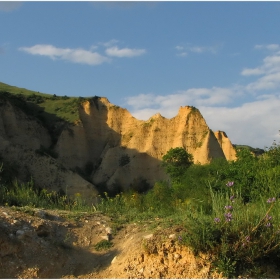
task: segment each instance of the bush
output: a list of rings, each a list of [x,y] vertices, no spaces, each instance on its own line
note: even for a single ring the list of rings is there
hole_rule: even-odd
[[[176,147],[178,148],[172,148],[163,156],[162,161],[163,159],[162,165],[166,171],[166,173],[170,176],[173,181],[178,181],[180,178],[184,173],[193,163],[193,156],[187,152],[184,148],[180,147]]]

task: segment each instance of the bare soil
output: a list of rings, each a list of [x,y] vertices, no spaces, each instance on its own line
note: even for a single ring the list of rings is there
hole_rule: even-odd
[[[222,278],[222,275],[211,269],[211,263],[207,255],[194,256],[190,250],[179,243],[179,236],[185,229],[176,226],[166,229],[155,228],[152,230],[150,226],[155,221],[122,225],[115,224],[111,219],[97,212],[92,214],[84,213],[76,214],[64,211],[6,207],[0,206],[0,278],[81,278],[135,278],[139,279],[146,278]],[[97,251],[95,245],[99,242],[108,239],[112,242],[112,247],[101,251]],[[279,274],[274,276],[279,279]]]

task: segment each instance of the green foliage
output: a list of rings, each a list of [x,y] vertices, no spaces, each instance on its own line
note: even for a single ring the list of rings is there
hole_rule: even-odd
[[[244,205],[238,190],[233,182],[227,185],[228,193],[213,193],[210,188],[212,200],[212,212],[207,214],[202,210],[191,213],[186,220],[186,226],[188,230],[188,234],[183,237],[183,242],[197,253],[200,252],[206,252],[212,255],[213,260],[216,267],[225,277],[229,278],[236,277],[247,269],[252,268],[253,264],[262,259],[264,260],[268,258],[272,261],[277,261],[280,252],[279,248],[280,244],[280,217],[279,213],[280,207],[280,202],[274,198],[263,198],[252,204]]]
[[[278,144],[274,141],[271,147],[267,149],[266,153],[266,157],[269,164],[272,168],[280,165],[280,145],[276,145]]]
[[[174,181],[178,180],[187,169],[188,168],[193,164],[193,156],[187,152],[184,148],[180,147],[176,147],[178,148],[172,148],[163,156],[162,161],[163,159],[162,165],[166,171],[166,172],[171,178]]]
[[[143,123],[143,127],[151,127],[155,121],[155,119],[151,118],[149,120]]]
[[[113,245],[114,244],[110,241],[107,240],[103,240],[99,242],[94,245],[94,247],[96,251],[101,251],[110,249]]]
[[[13,183],[5,184],[6,185],[0,184],[0,204],[10,206],[17,206],[22,207],[26,206],[53,209],[59,209],[75,211],[94,210],[87,204],[86,204],[79,193],[75,193],[74,197],[69,197],[63,192],[49,191],[45,189],[37,189],[33,181],[32,181],[25,183],[19,183],[15,180]]]
[[[79,119],[79,107],[83,102],[87,100],[91,100],[91,97],[87,99],[83,98],[70,97],[45,94],[33,91],[15,87],[2,83],[0,83],[0,105],[8,100],[20,108],[26,113],[30,115],[34,116],[42,120],[50,126],[54,122],[63,120],[67,122],[73,123]],[[94,102],[94,97],[92,99]]]

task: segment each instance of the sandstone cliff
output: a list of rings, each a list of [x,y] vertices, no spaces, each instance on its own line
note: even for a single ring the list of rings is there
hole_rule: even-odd
[[[75,124],[60,120],[60,129],[55,132],[38,118],[23,111],[13,103],[7,101],[0,103],[0,152],[3,159],[12,163],[16,163],[20,177],[26,179],[31,176],[38,185],[45,188],[62,189],[70,194],[80,193],[88,197],[98,194],[95,186],[105,186],[110,189],[123,190],[145,184],[153,185],[158,180],[168,179],[161,166],[161,158],[170,148],[183,147],[194,156],[194,162],[203,164],[208,163],[213,159],[219,157],[231,160],[235,158],[235,151],[225,133],[221,132],[212,133],[198,109],[188,106],[179,108],[178,115],[168,120],[159,114],[154,115],[148,121],[136,120],[127,110],[111,104],[106,98],[94,97],[82,102],[79,106],[79,119]]]
[[[230,140],[227,136],[225,132],[221,131],[216,131],[215,133],[215,137],[216,137],[220,145],[227,160],[232,161],[230,160],[235,160],[237,159],[236,154],[236,152]]]
[[[95,196],[98,193],[94,185],[90,183],[74,172],[66,168],[63,164],[59,164],[58,161],[43,151],[50,148],[51,144],[51,138],[47,129],[37,120],[27,115],[21,110],[9,102],[5,102],[0,105],[0,152],[1,162],[4,162],[4,168],[11,168],[15,171],[17,176],[20,181],[28,181],[32,179],[38,187],[59,191],[63,190],[67,194],[72,195],[76,193],[80,193],[85,197]]]
[[[127,110],[111,104],[106,98],[97,98],[91,101],[86,101],[80,108],[80,124],[71,128],[71,134],[67,128],[62,132],[55,147],[56,151],[59,155],[59,161],[71,168],[78,166],[83,169],[87,165],[92,167],[91,177],[94,184],[106,184],[110,188],[121,186],[125,189],[129,188],[133,183],[140,182],[144,179],[152,186],[155,181],[168,178],[160,166],[162,157],[170,148],[183,147],[194,156],[194,162],[203,164],[208,163],[214,158],[221,157],[229,159],[233,158],[235,151],[229,142],[224,150],[214,133],[210,130],[201,114],[196,108],[188,106],[180,108],[177,116],[171,119],[167,119],[158,114],[154,115],[147,121],[136,120]]]

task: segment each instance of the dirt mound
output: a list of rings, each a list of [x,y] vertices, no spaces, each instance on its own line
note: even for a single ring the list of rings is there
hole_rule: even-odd
[[[0,278],[7,278],[207,278],[220,277],[210,272],[210,263],[206,256],[195,257],[188,249],[180,245],[178,239],[183,229],[176,227],[154,232],[149,229],[149,221],[145,224],[132,224],[124,226],[115,226],[112,220],[98,213],[90,214],[75,214],[64,211],[48,211],[37,209],[0,207]],[[103,251],[97,251],[96,243],[106,239],[109,244],[108,238],[113,246]]]

